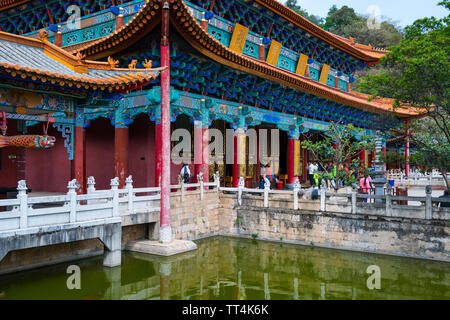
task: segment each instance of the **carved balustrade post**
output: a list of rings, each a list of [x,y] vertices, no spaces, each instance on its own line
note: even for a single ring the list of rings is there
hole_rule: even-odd
[[[119,183],[119,178],[117,177],[113,178],[115,179],[111,179],[111,184],[110,182],[112,197],[112,213],[113,217],[119,216],[119,189],[118,191]]]
[[[70,223],[72,223],[76,222],[76,211],[77,201],[76,199],[77,195],[76,191],[79,187],[79,185],[76,179],[74,179],[68,182],[68,192],[67,194],[69,198],[70,216]]]
[[[125,183],[126,181],[126,185],[125,187],[128,191],[128,210],[130,214],[132,214],[134,209],[134,205],[133,201],[134,197],[133,186],[133,180],[131,175],[127,177]]]
[[[26,181],[21,179],[18,183],[18,188],[17,186],[18,193],[17,197],[20,201],[20,229],[28,228],[27,227],[28,202],[28,198],[27,191],[28,189],[26,185]]]

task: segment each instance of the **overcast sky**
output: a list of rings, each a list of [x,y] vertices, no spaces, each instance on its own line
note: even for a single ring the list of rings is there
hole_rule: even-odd
[[[330,7],[334,4],[339,8],[345,5],[354,8],[357,13],[364,14],[369,14],[375,12],[379,8],[381,16],[389,18],[398,23],[399,26],[404,27],[412,23],[417,19],[425,17],[434,16],[438,18],[442,18],[448,14],[447,10],[441,6],[437,6],[438,0],[297,0],[297,3],[301,5],[310,14],[318,15],[324,18],[327,14]],[[375,10],[368,12],[369,8],[375,6]],[[282,0],[284,4],[287,0]]]

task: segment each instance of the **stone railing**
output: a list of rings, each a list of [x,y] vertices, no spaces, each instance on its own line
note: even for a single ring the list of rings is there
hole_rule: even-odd
[[[111,182],[111,191],[84,195],[78,195],[76,191],[79,186],[75,180],[70,181],[68,185],[68,191],[66,195],[35,197],[29,197],[27,193],[28,188],[24,179],[18,182],[18,192],[17,199],[0,200],[0,208],[6,208],[6,211],[0,212],[0,231],[23,229],[52,225],[59,225],[69,223],[81,222],[97,220],[114,217],[118,216],[118,211],[114,206],[118,198],[118,184]]]
[[[351,193],[338,193],[328,192],[324,187],[318,190],[319,195],[317,201],[321,205],[316,207],[319,212],[326,212],[372,215],[377,215],[391,217],[399,217],[410,218],[446,220],[450,219],[450,208],[440,208],[441,203],[450,203],[450,199],[436,198],[432,198],[432,189],[430,185],[426,187],[426,197],[408,196],[393,196],[392,188],[389,184],[386,189],[385,195],[362,194],[356,189],[352,189]],[[271,190],[269,181],[266,178],[265,189],[253,189],[245,188],[242,176],[238,188],[220,188],[221,192],[233,193],[237,193],[237,201],[238,205],[243,205],[244,195],[255,197],[261,199],[265,208],[269,207],[274,208],[271,204],[271,200],[278,205],[280,202],[280,198],[285,198],[285,202],[291,203],[290,208],[296,210],[315,210],[311,204],[312,200],[306,200],[299,198],[306,193],[301,187],[297,180],[292,191],[282,190]],[[401,205],[401,203],[408,203],[408,201],[420,202],[423,205],[417,206]]]
[[[29,197],[25,180],[19,181],[17,199],[0,200],[0,222],[0,231],[6,231],[81,222],[100,220],[110,218],[137,214],[143,212],[147,213],[160,210],[160,202],[161,196],[159,187],[145,188],[134,188],[132,178],[130,175],[126,180],[126,185],[123,189],[119,189],[119,178],[112,179],[110,184],[111,188],[106,190],[95,190],[95,178],[89,176],[87,194],[77,194],[78,184],[76,180],[69,181],[68,192],[64,195],[33,197]],[[201,174],[197,176],[198,183],[186,184],[179,178],[179,184],[170,186],[172,192],[181,192],[181,198],[187,192],[199,192],[201,201],[204,197],[204,190],[219,189],[220,185],[217,173],[213,182],[204,182]]]
[[[445,186],[445,182],[442,174],[436,170],[426,173],[422,173],[417,170],[412,170],[409,172],[409,176],[406,176],[405,172],[399,169],[392,169],[387,172],[387,180],[395,180],[398,184],[403,185],[407,184],[408,185],[418,185],[423,186],[430,185]],[[449,180],[450,178],[450,174],[447,174]]]

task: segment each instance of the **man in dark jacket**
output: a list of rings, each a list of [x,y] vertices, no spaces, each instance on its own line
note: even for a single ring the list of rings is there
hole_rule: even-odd
[[[439,198],[448,199],[450,200],[450,196],[448,190],[445,190],[444,193],[444,195],[439,197]],[[450,202],[441,202],[439,203],[441,208],[443,208],[441,207],[450,208]]]

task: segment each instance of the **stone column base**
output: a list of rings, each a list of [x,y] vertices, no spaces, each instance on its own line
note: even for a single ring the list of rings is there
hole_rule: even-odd
[[[197,249],[197,245],[194,242],[186,240],[174,240],[169,243],[162,243],[158,241],[143,240],[129,242],[124,249],[131,251],[151,254],[163,256],[170,256],[190,251]]]

